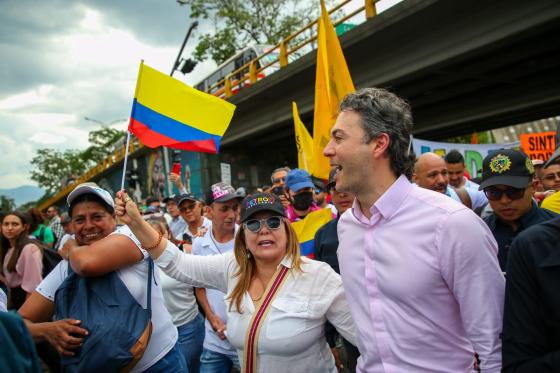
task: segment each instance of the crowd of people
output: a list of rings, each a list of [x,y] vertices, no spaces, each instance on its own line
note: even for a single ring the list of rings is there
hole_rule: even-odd
[[[328,180],[314,179],[306,170],[281,167],[271,173],[271,184],[249,193],[217,180],[202,197],[189,193],[180,182],[180,175],[170,174],[181,193],[161,199],[148,198],[142,207],[123,190],[113,196],[92,182],[80,184],[68,195],[66,213],[51,205],[44,213],[38,210],[4,212],[1,221],[0,258],[0,309],[17,311],[21,318],[0,315],[0,324],[9,323],[13,330],[0,327],[0,338],[12,341],[0,355],[10,354],[15,371],[40,371],[39,361],[51,371],[210,372],[334,372],[560,372],[560,304],[554,288],[560,272],[560,151],[556,151],[547,162],[531,161],[521,150],[501,149],[490,153],[483,161],[479,178],[470,177],[461,152],[414,154],[411,143],[412,117],[408,103],[384,89],[368,88],[345,96],[324,154],[333,166]],[[324,210],[331,220],[314,232],[313,253],[304,257],[295,225],[308,222]]]

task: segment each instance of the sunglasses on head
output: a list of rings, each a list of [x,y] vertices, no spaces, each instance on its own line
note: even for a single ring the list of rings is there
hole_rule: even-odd
[[[492,201],[497,201],[502,198],[503,194],[507,195],[509,199],[514,200],[520,199],[524,196],[526,188],[520,188],[508,187],[505,189],[500,189],[494,186],[491,186],[484,189],[484,192],[488,199]]]
[[[282,218],[278,216],[274,216],[264,219],[253,219],[247,220],[244,224],[245,228],[254,233],[258,233],[261,229],[264,222],[268,229],[273,230],[279,229],[281,225]]]

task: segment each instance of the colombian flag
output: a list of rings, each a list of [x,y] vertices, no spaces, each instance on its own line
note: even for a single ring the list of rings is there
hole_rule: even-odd
[[[319,228],[320,228],[332,219],[332,210],[326,208],[320,210],[314,211],[310,213],[303,219],[299,221],[291,223],[291,225],[296,233],[300,246],[300,254],[314,259],[314,237]]]
[[[137,136],[144,145],[152,148],[163,146],[190,151],[213,153],[218,153],[220,141],[232,118],[235,109],[234,105],[216,97],[199,91],[175,79],[145,65],[141,62],[129,126],[129,131]]]

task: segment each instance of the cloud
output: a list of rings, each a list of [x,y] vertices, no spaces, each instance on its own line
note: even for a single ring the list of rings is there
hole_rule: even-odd
[[[23,1],[3,1],[0,17],[0,53],[2,57],[0,76],[0,147],[4,153],[0,160],[0,187],[12,187],[24,184],[34,184],[29,178],[31,160],[38,149],[47,147],[63,150],[71,148],[83,149],[88,146],[88,132],[100,128],[99,124],[83,119],[89,117],[108,124],[116,119],[129,118],[140,60],[162,72],[169,72],[184,37],[188,22],[187,9],[179,7],[175,2],[155,2],[151,0],[72,2],[57,0],[46,2]],[[204,74],[213,68],[212,64],[200,64],[193,73]],[[126,121],[113,126],[125,129]],[[194,45],[191,41],[188,46],[185,57]],[[195,82],[201,78],[191,77]]]

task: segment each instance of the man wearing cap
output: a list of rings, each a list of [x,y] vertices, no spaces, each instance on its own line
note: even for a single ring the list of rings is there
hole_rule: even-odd
[[[351,208],[355,197],[352,193],[340,192],[336,191],[334,177],[336,170],[332,169],[329,175],[329,182],[326,186],[327,192],[331,195],[333,203],[338,212],[337,217],[324,225],[316,232],[314,239],[314,251],[315,259],[327,263],[340,275],[337,253],[339,242],[337,232],[337,228],[340,217],[347,209]],[[355,372],[359,352],[356,347],[349,342],[343,339],[342,341],[346,359],[344,363],[336,347],[336,339],[337,333],[335,328],[328,321],[325,325],[325,336],[330,347],[336,362],[337,368],[346,367],[352,372]]]
[[[486,195],[493,210],[492,214],[484,218],[484,220],[492,232],[498,244],[498,259],[501,268],[505,273],[508,253],[512,241],[523,230],[531,226],[553,218],[557,215],[545,209],[539,208],[533,198],[534,191],[533,182],[534,169],[531,160],[522,152],[510,149],[502,149],[484,158],[483,165],[482,181],[480,187]]]
[[[286,183],[285,185],[289,194],[290,205],[286,209],[286,214],[290,222],[298,221],[306,217],[309,213],[320,209],[314,201],[313,196],[314,185],[308,172],[302,169],[293,169],[286,175]]]
[[[226,294],[215,289],[196,288],[195,293],[198,301],[203,309],[206,316],[205,329],[205,335],[202,354],[200,359],[201,363],[201,372],[229,372],[234,365],[238,370],[240,366],[236,350],[231,346],[226,336],[226,329],[227,311],[224,299]],[[192,254],[205,256],[212,255],[217,255],[233,251],[235,234],[237,227],[236,222],[239,211],[239,201],[244,197],[231,186],[221,182],[212,185],[207,197],[206,212],[212,223],[210,229],[202,236],[193,241]]]
[[[182,240],[182,235],[187,227],[187,225],[180,212],[177,201],[177,195],[172,195],[165,198],[163,201],[165,204],[166,209],[171,219],[168,223],[173,238],[178,241]]]
[[[198,237],[210,228],[211,224],[211,221],[202,215],[202,205],[198,198],[192,194],[183,194],[176,197],[176,202],[178,206],[181,216],[186,223],[186,227],[183,231],[180,237],[184,242],[190,245],[196,237]]]

